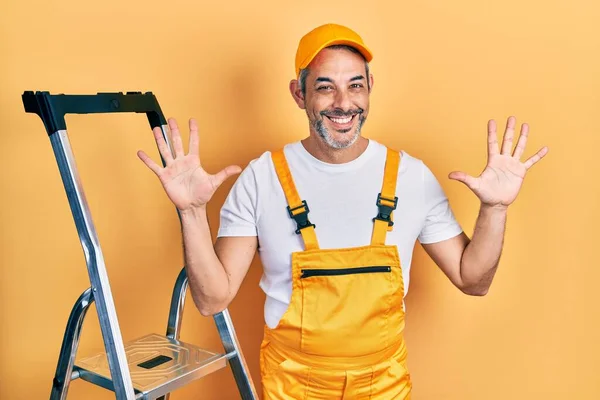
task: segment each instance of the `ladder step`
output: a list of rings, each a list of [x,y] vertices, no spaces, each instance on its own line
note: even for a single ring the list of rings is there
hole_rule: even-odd
[[[152,400],[167,394],[193,381],[227,366],[228,355],[210,352],[199,348],[193,345],[156,334],[150,334],[125,344],[125,351],[134,388],[137,394],[142,394],[144,399]],[[100,353],[93,356],[77,360],[74,370],[78,372],[80,378],[94,384],[114,391],[107,359],[106,353]]]

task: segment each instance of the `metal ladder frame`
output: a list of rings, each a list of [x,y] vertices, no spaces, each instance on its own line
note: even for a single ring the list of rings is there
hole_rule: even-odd
[[[93,95],[54,95],[44,91],[25,91],[22,96],[25,112],[37,114],[42,120],[50,139],[84,253],[91,286],[82,293],[73,306],[66,328],[50,396],[51,400],[66,399],[70,382],[81,377],[75,361],[83,322],[90,305],[95,302],[112,381],[112,388],[118,400],[145,399],[145,395],[134,391],[103,255],[76,165],[66,129],[65,114],[113,113],[126,112],[145,113],[152,129],[159,127],[170,150],[171,146],[168,134],[168,126],[155,96],[152,92],[100,93]],[[242,400],[258,400],[258,396],[242,352],[229,312],[225,310],[213,316],[230,366]],[[178,341],[187,289],[187,276],[184,267],[178,275],[172,295],[166,337]],[[160,399],[169,398],[168,394]],[[166,165],[161,155],[162,164]]]

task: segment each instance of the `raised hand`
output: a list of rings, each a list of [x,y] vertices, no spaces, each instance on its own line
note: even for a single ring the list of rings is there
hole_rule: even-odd
[[[508,119],[501,150],[499,152],[496,130],[496,124],[494,120],[488,121],[488,160],[485,168],[479,177],[474,177],[460,171],[455,171],[449,174],[449,178],[462,182],[470,188],[480,200],[482,204],[497,207],[507,207],[516,199],[528,170],[548,153],[548,148],[544,147],[524,162],[521,162],[521,158],[524,153],[529,132],[529,127],[526,123],[522,124],[517,144],[513,153],[512,150],[516,119],[512,116]]]
[[[199,139],[197,123],[194,119],[190,119],[189,124],[190,136],[188,154],[184,154],[182,139],[176,120],[171,118],[168,122],[171,133],[174,157],[171,153],[164,139],[160,127],[153,130],[155,139],[161,155],[165,161],[166,167],[161,167],[156,163],[143,151],[138,151],[138,156],[158,177],[169,198],[181,212],[193,208],[204,207],[212,197],[219,186],[229,177],[242,171],[240,167],[235,165],[229,166],[214,175],[207,173],[201,166],[199,155]]]

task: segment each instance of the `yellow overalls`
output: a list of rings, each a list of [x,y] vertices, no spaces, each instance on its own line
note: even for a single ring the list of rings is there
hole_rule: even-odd
[[[400,154],[388,148],[381,194],[377,196],[378,213],[375,217],[371,245],[339,249],[319,249],[314,226],[308,219],[308,204],[299,197],[282,149],[272,154],[274,165],[288,203],[288,212],[298,225],[296,233],[302,235],[306,250],[292,253],[292,293],[290,305],[275,329],[266,326],[260,353],[260,365],[264,399],[288,400],[307,399],[342,399],[409,400],[412,385],[406,364],[406,348],[403,336],[404,324],[403,297],[404,291],[402,273],[397,246],[385,245],[386,232],[392,228],[391,215],[397,204],[395,193]]]

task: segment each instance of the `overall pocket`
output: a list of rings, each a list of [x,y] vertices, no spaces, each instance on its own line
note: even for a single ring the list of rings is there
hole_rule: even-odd
[[[293,400],[306,398],[310,385],[310,376],[311,368],[296,362],[291,359],[287,359],[274,364],[267,361],[262,375],[263,397],[266,400]]]
[[[387,265],[368,265],[338,268],[301,268],[300,282],[302,289],[302,331],[301,350],[307,353],[325,356],[358,356],[372,353],[383,349],[390,345],[388,331],[388,317],[392,306],[393,284],[392,266]]]
[[[409,373],[404,364],[392,357],[390,360],[374,366],[372,383],[371,388],[371,394],[374,399],[406,400],[410,399],[410,394],[412,389],[412,385]]]

